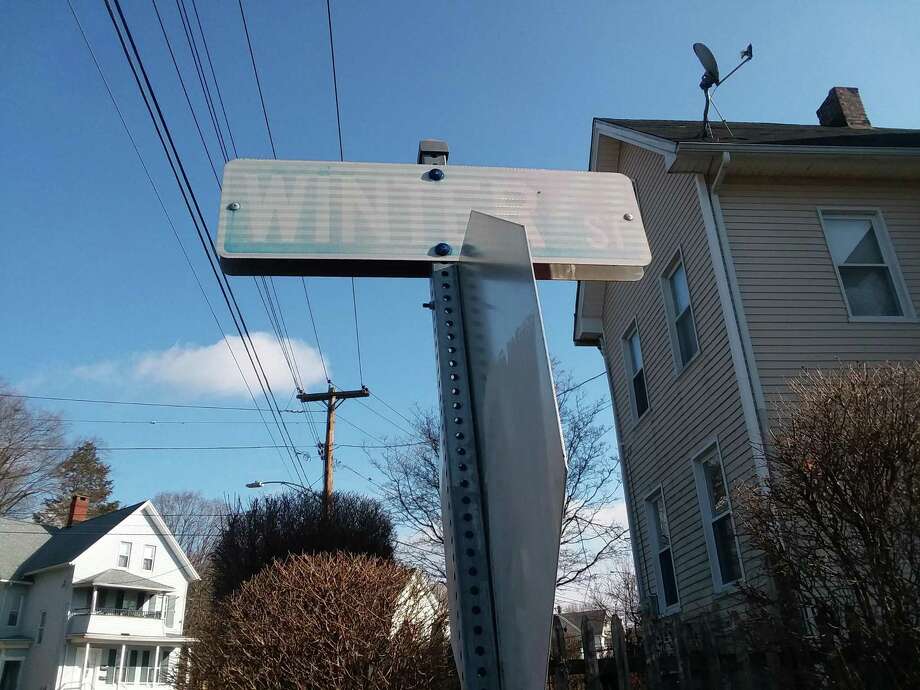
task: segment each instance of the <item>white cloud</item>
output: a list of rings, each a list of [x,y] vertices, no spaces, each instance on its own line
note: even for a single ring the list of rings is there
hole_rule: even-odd
[[[74,373],[81,378],[113,382],[127,378],[192,395],[227,397],[248,397],[248,392],[238,369],[242,370],[251,389],[257,396],[260,389],[242,340],[236,336],[228,336],[210,345],[179,344],[165,350],[148,352],[132,357],[125,361],[106,361],[75,368]],[[291,374],[279,343],[270,333],[253,331],[251,338],[267,378],[275,392],[292,390],[293,385]],[[314,348],[298,339],[289,339],[288,343],[296,361],[304,388],[325,382],[320,356]],[[234,361],[234,355],[239,366]]]

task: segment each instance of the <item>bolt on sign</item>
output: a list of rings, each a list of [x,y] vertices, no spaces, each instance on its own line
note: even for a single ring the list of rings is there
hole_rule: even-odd
[[[225,166],[217,245],[223,271],[236,275],[309,275],[429,277],[442,416],[441,497],[453,652],[464,690],[541,690],[545,687],[566,476],[566,461],[535,279],[638,280],[651,258],[631,180],[619,174],[475,167],[325,162],[239,160]]]
[[[224,167],[217,247],[223,269],[227,274],[428,277],[433,261],[456,262],[471,209],[526,226],[537,278],[576,280],[637,280],[651,259],[631,181],[622,174],[504,168],[337,162],[233,160]],[[451,246],[452,252],[442,257],[434,249],[440,242]]]

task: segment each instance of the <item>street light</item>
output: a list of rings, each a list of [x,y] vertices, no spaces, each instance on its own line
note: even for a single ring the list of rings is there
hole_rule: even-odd
[[[246,484],[245,487],[252,489],[258,489],[270,484],[278,484],[288,486],[307,494],[311,493],[311,488],[296,483],[285,481],[264,481],[256,480]]]

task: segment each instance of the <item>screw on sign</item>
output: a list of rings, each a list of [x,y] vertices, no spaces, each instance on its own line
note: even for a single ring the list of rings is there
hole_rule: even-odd
[[[432,299],[423,306],[432,310],[443,424],[441,499],[447,564],[452,648],[465,690],[534,690],[545,687],[566,470],[560,426],[535,279],[596,280],[639,280],[651,258],[631,180],[620,174],[456,166],[443,170],[449,156],[445,143],[427,140],[420,142],[418,164],[237,160],[225,165],[217,244],[223,270],[232,275],[309,275],[428,277]]]

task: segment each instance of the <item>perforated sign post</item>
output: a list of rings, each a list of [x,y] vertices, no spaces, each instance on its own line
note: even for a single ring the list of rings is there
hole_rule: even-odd
[[[446,166],[446,153],[436,166],[286,161],[233,161],[225,167],[217,246],[224,270],[229,274],[286,275],[430,276],[443,428],[441,492],[453,651],[465,690],[539,690],[545,686],[566,475],[566,461],[535,279],[637,280],[651,259],[631,181],[617,174]]]

